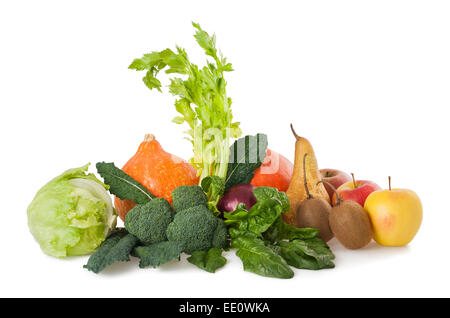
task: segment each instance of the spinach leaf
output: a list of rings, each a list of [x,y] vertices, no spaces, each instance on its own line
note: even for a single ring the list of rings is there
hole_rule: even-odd
[[[299,240],[294,240],[289,242],[283,241],[280,242],[276,245],[279,247],[278,252],[285,260],[288,264],[297,268],[315,270],[327,268],[334,268],[334,264],[332,261],[335,257],[325,242],[318,238],[311,238],[313,239]]]
[[[284,222],[280,216],[268,229],[267,231],[263,233],[264,238],[272,243],[275,243],[279,241],[286,240],[293,241],[291,240],[299,239],[303,240],[305,239],[309,239],[317,237],[319,230],[315,228],[298,228]]]
[[[285,193],[269,187],[258,187],[254,191],[257,202],[248,212],[243,205],[238,205],[235,211],[223,214],[232,242],[232,246],[238,249],[236,253],[242,261],[245,270],[264,276],[282,278],[291,278],[294,274],[288,265],[305,269],[318,269],[334,267],[333,261],[334,257],[327,244],[317,237],[319,230],[311,228],[297,228],[283,222],[281,214],[289,210],[289,201]]]
[[[238,226],[245,230],[247,230],[248,226],[248,221],[247,223],[248,216],[248,212],[246,209],[246,205],[243,203],[239,203],[234,211],[230,212],[223,212],[223,216],[225,219],[224,223],[228,226],[233,225]]]
[[[262,163],[265,158],[268,143],[266,134],[258,134],[254,136],[246,136],[235,141],[233,145],[230,148],[230,153],[227,173],[225,181],[226,185],[226,189],[238,184],[249,184],[254,175],[254,172]]]
[[[288,211],[290,207],[289,199],[288,198],[285,192],[280,191],[279,192],[277,188],[271,187],[258,187],[253,190],[256,199],[257,199],[258,202],[264,201],[272,199],[277,200],[281,207],[283,211]]]
[[[134,249],[133,255],[140,258],[139,268],[144,268],[148,266],[157,267],[168,262],[179,258],[182,252],[183,247],[181,243],[178,242],[168,241],[158,243],[147,246],[139,246]]]
[[[249,211],[248,218],[249,223],[248,228],[250,231],[258,234],[264,232],[280,217],[281,213],[285,212],[289,210],[289,201],[286,194],[277,190],[276,188],[264,187],[259,187],[254,190],[254,192],[257,202]]]
[[[257,202],[248,212],[245,209],[245,205],[239,205],[236,210],[230,213],[224,213],[225,223],[230,226],[233,226],[241,230],[247,230],[256,234],[260,234],[268,230],[276,220],[280,217],[281,213],[285,212],[289,210],[289,201],[286,194],[283,192],[279,192],[276,188],[264,187],[259,187],[254,190],[254,192]]]
[[[266,277],[283,278],[293,278],[294,273],[284,259],[273,251],[270,247],[264,245],[263,241],[257,238],[252,238],[249,236],[239,236],[233,240],[233,246],[238,248],[236,254],[241,260],[243,264],[244,270]]]
[[[222,256],[222,250],[218,248],[212,248],[207,251],[197,251],[193,252],[191,256],[187,258],[188,262],[189,262],[206,271],[213,273],[219,268],[223,267],[227,262],[226,258]]]
[[[99,162],[96,165],[97,170],[104,180],[105,184],[110,185],[109,191],[118,197],[123,200],[128,199],[133,201],[138,204],[142,204],[146,203],[155,197],[142,185],[112,163]]]

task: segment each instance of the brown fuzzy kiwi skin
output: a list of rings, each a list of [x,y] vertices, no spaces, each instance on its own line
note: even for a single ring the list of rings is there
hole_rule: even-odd
[[[334,236],[330,228],[329,223],[329,219],[331,208],[330,204],[322,198],[311,198],[303,201],[298,207],[296,211],[296,223],[297,227],[302,228],[315,228],[319,229],[318,237],[327,242]]]
[[[343,246],[349,249],[358,249],[366,246],[371,240],[373,236],[373,231],[371,222],[368,213],[357,203],[353,201],[342,201],[333,207],[330,213],[329,222],[330,227],[336,238]]]

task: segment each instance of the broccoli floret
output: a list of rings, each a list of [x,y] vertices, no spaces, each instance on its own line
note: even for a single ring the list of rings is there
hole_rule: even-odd
[[[202,250],[207,250],[213,247],[219,248],[223,248],[226,242],[227,232],[224,224],[222,220],[214,216],[210,210],[204,205],[199,205],[180,211],[176,213],[173,222],[168,225],[167,232],[167,237],[169,241],[175,241],[183,244],[183,252],[190,254],[195,251]]]
[[[215,231],[213,237],[212,243],[212,247],[220,248],[224,248],[225,247],[227,243],[227,239],[228,231],[226,226],[223,220],[218,218],[217,219],[218,223]]]
[[[167,240],[166,233],[167,226],[172,222],[173,216],[173,212],[168,202],[163,198],[156,198],[145,204],[138,205],[127,213],[125,219],[125,227],[128,231],[130,233],[136,236],[143,244],[148,245],[158,243]]]
[[[206,195],[201,187],[197,185],[193,185],[189,186],[186,185],[178,187],[172,191],[173,204],[174,211],[177,213],[186,209],[196,206],[200,205],[204,205],[207,203],[208,199]]]
[[[138,238],[131,234],[128,234],[124,228],[115,232],[108,237],[101,245],[94,254],[91,255],[89,259],[87,264],[83,266],[85,268],[95,273],[98,273],[108,266],[116,262],[121,261],[128,261],[130,260],[129,256],[133,249],[137,244],[139,242]]]

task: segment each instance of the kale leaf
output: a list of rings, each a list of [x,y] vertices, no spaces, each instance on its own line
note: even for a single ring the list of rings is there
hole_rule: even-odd
[[[148,266],[151,266],[155,268],[161,265],[171,261],[179,258],[182,252],[183,246],[180,242],[167,241],[158,243],[147,246],[139,246],[134,249],[133,255],[140,258],[139,268],[144,268]]]
[[[109,185],[109,191],[118,197],[123,200],[128,199],[133,201],[138,204],[143,204],[153,199],[155,196],[150,193],[146,188],[123,171],[115,166],[114,163],[99,162],[96,165],[97,170],[104,180],[105,184]]]
[[[138,244],[139,240],[133,235],[128,233],[125,229],[120,229],[115,232],[108,237],[100,246],[95,253],[91,255],[86,265],[82,266],[85,268],[95,273],[99,273],[108,266],[116,262],[123,261],[128,261],[130,260],[129,256],[134,247]]]
[[[238,184],[249,184],[254,175],[254,171],[262,164],[265,158],[268,143],[266,134],[258,134],[254,136],[246,136],[236,140],[230,148],[230,153],[226,178],[225,177],[226,189]]]

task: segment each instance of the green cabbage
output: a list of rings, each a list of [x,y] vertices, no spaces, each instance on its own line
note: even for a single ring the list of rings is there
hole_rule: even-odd
[[[111,198],[107,191],[109,187],[96,178],[93,174],[87,174],[89,164],[81,167],[68,170],[45,185],[40,189],[27,209],[28,223],[30,231],[39,244],[44,253],[58,257],[63,257],[73,255],[84,255],[92,252],[102,243],[110,232],[116,225],[117,214],[112,204]]]

